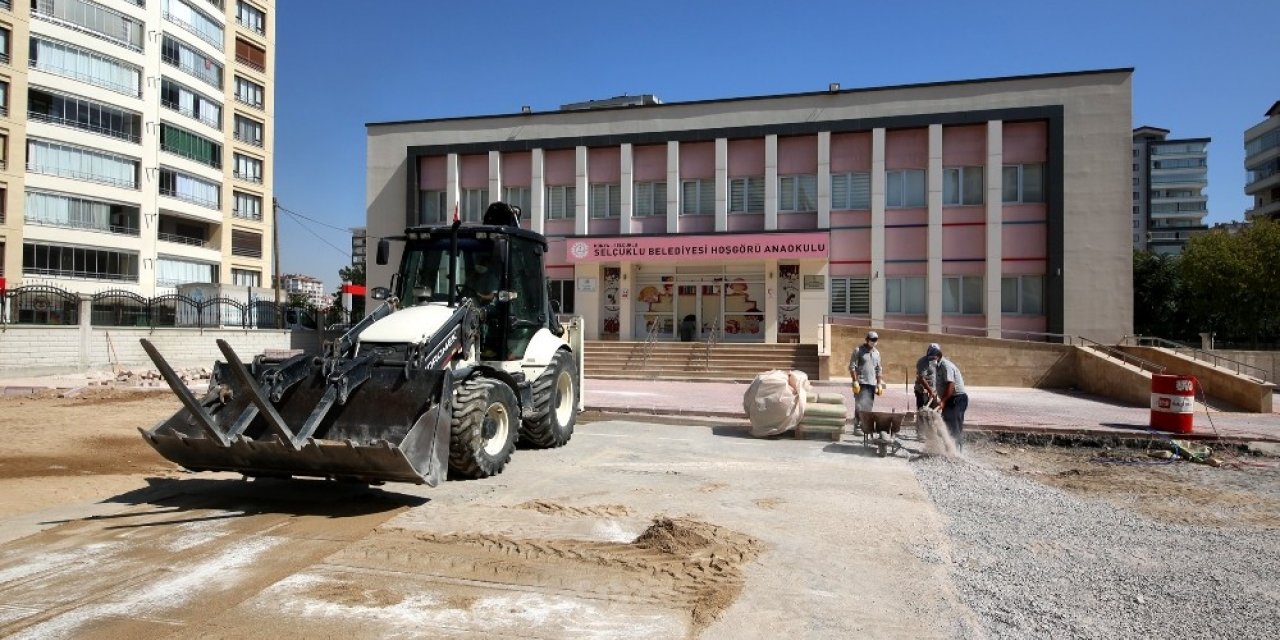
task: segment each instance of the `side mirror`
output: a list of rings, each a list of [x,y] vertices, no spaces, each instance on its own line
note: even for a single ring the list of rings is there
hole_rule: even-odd
[[[389,261],[390,243],[386,238],[383,238],[378,241],[376,252],[376,264],[380,266],[387,265]]]
[[[494,257],[499,277],[499,282],[506,282],[509,241],[507,235],[498,235],[494,241]]]
[[[386,287],[379,286],[372,289],[371,294],[372,299],[377,300],[384,300],[388,298],[390,294],[390,290]]]

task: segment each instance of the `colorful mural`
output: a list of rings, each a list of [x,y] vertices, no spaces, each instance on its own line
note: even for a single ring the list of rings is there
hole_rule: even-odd
[[[799,335],[800,277],[799,265],[791,265],[783,264],[778,266],[779,295],[778,300],[778,335]]]
[[[601,326],[601,333],[602,337],[618,338],[620,330],[620,297],[621,269],[617,267],[604,267],[602,270],[603,274]]]

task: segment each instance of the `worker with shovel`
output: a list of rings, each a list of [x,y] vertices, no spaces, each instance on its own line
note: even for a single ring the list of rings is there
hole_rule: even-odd
[[[941,346],[936,343],[931,343],[927,348],[926,354],[917,361],[917,376],[914,387],[917,412],[926,406],[933,407],[938,401],[936,390],[936,380],[937,364],[941,356]]]
[[[866,411],[873,411],[875,396],[883,394],[881,363],[880,354],[877,348],[878,334],[873,330],[866,334],[865,342],[853,351],[848,367],[851,376],[855,405],[854,423],[856,432],[861,430],[860,413]]]

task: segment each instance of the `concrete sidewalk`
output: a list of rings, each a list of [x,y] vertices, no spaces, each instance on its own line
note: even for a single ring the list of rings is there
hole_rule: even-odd
[[[1144,437],[1149,435],[1150,408],[1125,405],[1107,399],[1069,391],[997,387],[968,387],[970,400],[965,420],[966,430],[978,431],[1078,435],[1104,435],[1120,437]],[[587,379],[584,383],[587,410],[611,413],[643,413],[659,415],[698,416],[746,420],[741,400],[749,385],[736,383]],[[1197,401],[1193,433],[1173,436],[1188,439],[1221,439],[1237,442],[1259,441],[1280,442],[1280,415],[1211,411]],[[914,411],[914,395],[900,385],[888,389],[876,402],[876,411]],[[815,391],[843,393],[847,407],[852,408],[852,393],[847,382],[810,381]]]

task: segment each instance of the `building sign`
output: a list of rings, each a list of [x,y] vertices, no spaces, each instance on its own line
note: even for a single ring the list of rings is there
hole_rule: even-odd
[[[803,285],[805,290],[825,290],[825,279],[823,275],[805,275],[803,279]]]
[[[566,243],[567,260],[572,263],[627,261],[649,262],[702,261],[722,261],[728,259],[762,259],[827,258],[829,254],[829,234],[825,232],[799,233],[641,236],[637,237],[567,238]]]

